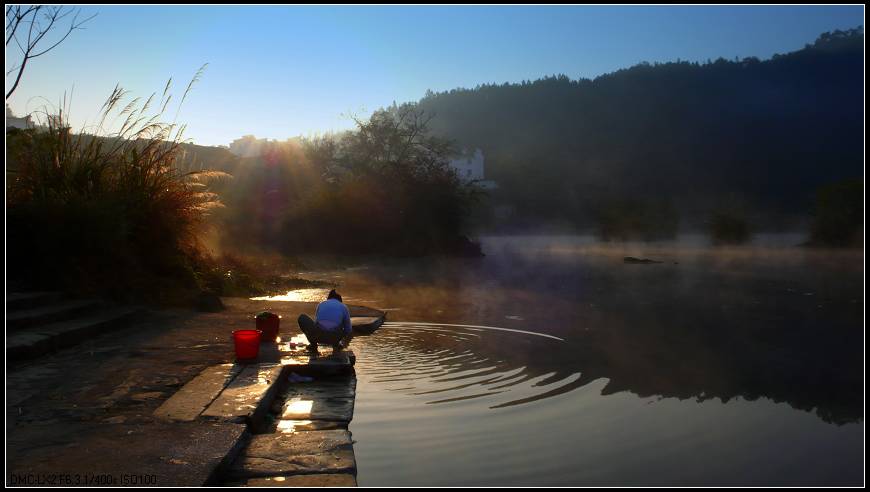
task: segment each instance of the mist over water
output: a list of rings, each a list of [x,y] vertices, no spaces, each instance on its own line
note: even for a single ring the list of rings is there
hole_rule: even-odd
[[[864,390],[865,70],[864,10],[856,6],[627,8],[623,6],[511,7],[253,7],[101,7],[7,6],[7,132],[7,277],[8,358],[24,363],[7,427],[14,481],[133,462],[164,471],[165,449],[109,440],[115,434],[177,437],[153,408],[170,397],[184,407],[195,371],[226,358],[213,333],[231,331],[239,311],[284,303],[285,326],[336,288],[357,315],[389,315],[374,333],[353,338],[357,376],[329,382],[299,366],[269,416],[311,416],[327,398],[329,411],[353,409],[354,476],[311,476],[329,469],[275,469],[249,446],[226,473],[207,473],[209,483],[265,474],[271,484],[356,481],[363,486],[501,486],[862,485],[864,481]],[[335,458],[316,435],[304,445],[295,433],[343,426],[336,422],[265,418],[276,434],[269,453],[289,445],[312,455],[315,468]],[[196,443],[169,482],[193,481],[222,441],[204,422],[210,449]],[[156,315],[124,343],[94,351],[92,337],[140,321],[140,314]],[[86,356],[65,368],[60,386],[40,376],[68,358],[50,353],[75,343]],[[290,290],[239,305],[223,316],[221,299]],[[149,342],[159,326],[163,339],[180,338],[169,352]],[[286,332],[293,347],[309,340],[298,331]],[[239,37],[226,37],[227,28],[249,29]],[[274,63],[292,51],[293,63]]]
[[[862,477],[863,394],[862,251],[797,249],[795,237],[771,236],[746,247],[711,248],[695,236],[671,243],[603,244],[584,236],[550,237],[484,237],[485,259],[385,260],[331,273],[346,301],[388,310],[388,322],[372,336],[354,338],[359,381],[353,431],[361,485],[674,484],[856,484]],[[662,261],[654,264],[625,264],[625,255]]]

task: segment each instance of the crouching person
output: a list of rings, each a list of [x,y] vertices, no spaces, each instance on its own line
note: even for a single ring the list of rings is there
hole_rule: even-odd
[[[299,315],[298,322],[301,330],[309,341],[309,350],[316,353],[318,344],[332,345],[334,351],[338,351],[348,346],[352,337],[352,327],[348,307],[343,304],[341,296],[333,289],[329,293],[326,300],[320,303],[317,307],[314,321],[306,314]]]

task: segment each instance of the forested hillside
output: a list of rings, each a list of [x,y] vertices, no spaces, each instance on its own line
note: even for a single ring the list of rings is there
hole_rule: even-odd
[[[716,209],[742,209],[759,228],[783,225],[789,219],[811,214],[818,188],[843,179],[863,177],[863,28],[824,34],[804,49],[762,61],[756,58],[709,61],[701,64],[681,61],[659,64],[641,64],[593,79],[572,80],[565,74],[517,84],[488,85],[428,94],[419,103],[420,108],[434,114],[432,131],[455,140],[460,146],[479,147],[485,152],[487,177],[501,184],[491,199],[513,211],[506,220],[533,225],[550,219],[567,218],[577,226],[597,226],[609,216],[651,214],[663,229],[702,225]]]

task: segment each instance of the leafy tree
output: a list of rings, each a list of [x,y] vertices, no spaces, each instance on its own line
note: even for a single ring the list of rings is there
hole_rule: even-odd
[[[454,149],[450,141],[428,134],[432,118],[414,105],[406,104],[377,111],[367,120],[357,120],[357,130],[338,136],[307,141],[307,155],[313,167],[322,171],[321,179],[307,199],[288,209],[282,239],[285,250],[345,253],[375,253],[413,255],[436,253],[463,254],[480,252],[462,234],[472,206],[479,193],[477,187],[462,182],[447,162]]]

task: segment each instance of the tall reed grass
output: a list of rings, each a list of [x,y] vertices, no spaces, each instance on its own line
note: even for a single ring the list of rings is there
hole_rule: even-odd
[[[156,92],[143,101],[117,86],[103,105],[96,124],[72,132],[66,100],[59,109],[37,111],[37,128],[7,131],[7,222],[9,278],[17,284],[47,288],[46,282],[63,287],[165,299],[202,285],[202,266],[210,262],[199,241],[199,233],[210,210],[222,206],[218,196],[208,188],[211,181],[228,177],[227,173],[192,167],[183,150],[185,126],[164,121],[172,99],[170,78],[159,97]],[[176,115],[204,69],[204,65],[189,82],[176,110]]]

